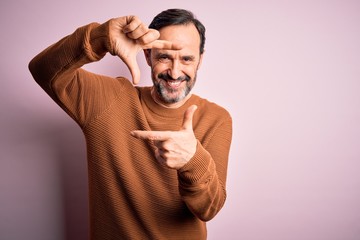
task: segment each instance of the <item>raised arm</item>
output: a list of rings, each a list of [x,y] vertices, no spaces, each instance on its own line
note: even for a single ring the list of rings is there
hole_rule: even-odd
[[[108,52],[115,56],[119,56],[128,67],[132,75],[134,84],[138,83],[140,79],[140,73],[138,65],[136,61],[136,56],[140,50],[149,48],[180,49],[179,44],[158,40],[159,34],[158,30],[150,29],[135,16],[127,16],[111,19],[103,24],[93,23],[78,29],[72,34],[64,38],[46,49],[35,57],[29,64],[29,68],[35,79],[41,82],[46,81],[50,81],[63,71],[69,69],[76,69],[87,63],[100,60]]]
[[[85,124],[89,119],[89,114],[95,114],[103,109],[118,93],[113,91],[116,85],[122,84],[115,80],[115,79],[90,73],[80,68],[85,64],[102,59],[108,52],[115,56],[119,56],[128,67],[133,77],[133,83],[138,84],[140,77],[140,73],[136,58],[137,53],[142,49],[153,48],[178,49],[178,45],[165,41],[158,40],[159,36],[159,32],[148,28],[136,16],[127,16],[112,19],[102,24],[94,23],[78,28],[75,32],[65,37],[56,43],[47,48],[32,59],[29,65],[29,69],[37,83],[74,119],[81,125]],[[106,101],[99,104],[99,99]],[[107,84],[101,84],[106,80]]]

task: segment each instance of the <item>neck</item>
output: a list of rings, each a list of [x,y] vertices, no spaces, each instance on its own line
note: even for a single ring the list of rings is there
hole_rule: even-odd
[[[154,101],[154,102],[163,107],[168,108],[178,108],[180,107],[190,98],[191,94],[188,94],[185,98],[178,102],[172,103],[164,103],[160,98],[158,94],[154,88],[153,86],[151,89],[151,95]]]

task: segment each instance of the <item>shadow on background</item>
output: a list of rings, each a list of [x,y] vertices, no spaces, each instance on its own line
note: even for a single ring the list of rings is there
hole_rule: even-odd
[[[42,115],[30,110],[15,108],[18,112],[11,112],[3,118],[5,125],[2,131],[0,146],[1,159],[0,164],[0,187],[1,191],[0,204],[0,239],[59,239],[76,240],[89,239],[88,212],[88,184],[85,140],[80,128],[63,112],[59,115],[53,112]],[[18,114],[19,110],[24,110],[22,114]]]
[[[88,222],[88,190],[87,171],[86,152],[85,139],[79,127],[74,123],[59,126],[55,126],[47,132],[48,136],[42,136],[46,139],[52,139],[50,147],[53,147],[57,155],[56,160],[59,167],[59,171],[61,179],[62,189],[62,196],[64,220],[65,239],[72,240],[77,240],[88,239],[88,233],[89,229]]]
[[[58,156],[59,166],[61,166],[61,170],[63,194],[65,230],[66,239],[73,240],[89,239],[88,236],[89,229],[88,222],[88,192],[87,171],[86,152],[85,139],[79,127],[71,125],[73,126],[64,126],[54,129],[56,132],[56,144],[53,145],[58,151]]]

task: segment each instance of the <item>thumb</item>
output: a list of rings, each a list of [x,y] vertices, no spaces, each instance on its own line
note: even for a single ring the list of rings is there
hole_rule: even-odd
[[[197,110],[197,106],[196,105],[192,105],[185,111],[184,116],[183,124],[182,129],[185,130],[193,130],[193,125],[192,127],[193,121],[193,116],[196,110]]]
[[[137,85],[139,83],[140,79],[140,69],[137,62],[136,57],[136,56],[134,57],[126,58],[122,59],[123,61],[127,66],[132,76],[132,81],[134,85]]]

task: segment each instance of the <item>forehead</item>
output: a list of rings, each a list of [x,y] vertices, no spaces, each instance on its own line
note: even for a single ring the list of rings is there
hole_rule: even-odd
[[[194,51],[199,53],[200,43],[200,36],[194,24],[190,23],[186,25],[173,25],[161,28],[159,31],[160,33],[160,38],[158,39],[181,43],[181,46],[182,44],[184,50],[188,50]]]

